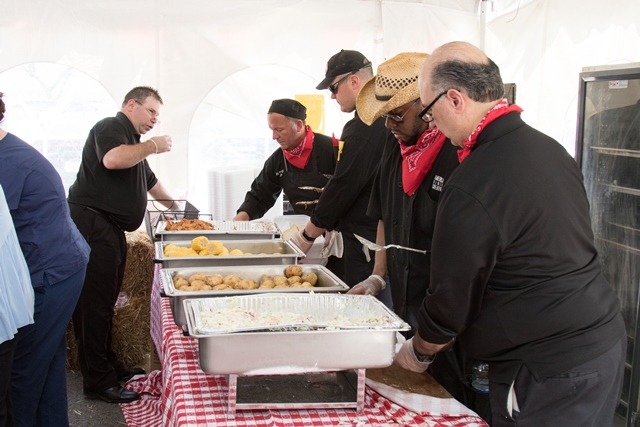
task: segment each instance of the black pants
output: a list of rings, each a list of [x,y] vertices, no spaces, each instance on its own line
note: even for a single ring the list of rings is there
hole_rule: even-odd
[[[599,427],[612,425],[614,414],[620,398],[626,352],[626,335],[608,351],[592,360],[558,375],[548,378],[541,382],[537,381],[524,364],[520,369],[513,385],[519,410],[514,410],[509,415],[506,396],[511,385],[490,383],[490,393],[493,416],[493,427],[528,427],[551,426],[576,427]]]
[[[18,339],[20,329],[18,330],[13,339],[5,341],[0,344],[0,427],[9,427],[13,426],[13,422],[10,387],[11,374],[14,352]]]
[[[118,385],[117,376],[122,367],[111,347],[111,335],[114,307],[122,286],[126,264],[127,247],[125,235],[116,225],[99,215],[78,205],[70,204],[71,217],[91,248],[91,253],[82,292],[72,317],[78,353],[78,359],[85,389],[100,391]]]

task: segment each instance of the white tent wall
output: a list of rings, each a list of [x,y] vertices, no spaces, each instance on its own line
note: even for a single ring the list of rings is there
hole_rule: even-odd
[[[158,87],[165,101],[160,123],[150,135],[171,134],[174,140],[173,152],[149,158],[153,168],[174,195],[183,194],[192,184],[187,171],[193,160],[202,154],[190,148],[197,113],[207,95],[222,92],[220,103],[264,129],[263,138],[271,140],[264,113],[271,99],[291,96],[295,93],[316,93],[315,84],[323,77],[327,59],[341,48],[360,50],[374,62],[374,66],[402,51],[430,51],[450,40],[465,40],[483,47],[501,68],[505,82],[517,83],[517,103],[524,108],[524,120],[561,141],[573,155],[578,74],[583,66],[640,61],[639,2],[635,0],[612,0],[606,3],[593,0],[493,0],[493,11],[487,15],[486,28],[479,12],[479,0],[395,0],[193,0],[182,2],[163,0],[0,0],[0,38],[0,78],[5,70],[31,62],[50,62],[66,65],[87,74],[106,89],[117,107],[130,87],[141,84]],[[254,90],[261,82],[249,86],[232,77],[245,70],[276,65],[307,77],[308,87],[289,88],[284,81],[264,77],[264,90]],[[348,115],[335,113],[333,122],[327,122],[325,133],[339,135]],[[337,108],[327,95],[326,107]],[[0,91],[11,93],[11,87],[0,87]],[[82,123],[87,132],[93,122]],[[243,129],[227,129],[241,135]]]
[[[498,11],[489,21],[487,29],[486,53],[499,65],[505,82],[515,82],[517,86],[517,104],[524,108],[523,117],[525,121],[561,142],[568,152],[575,155],[579,74],[585,66],[624,64],[640,61],[640,1],[634,0],[586,0],[580,1],[524,0]]]

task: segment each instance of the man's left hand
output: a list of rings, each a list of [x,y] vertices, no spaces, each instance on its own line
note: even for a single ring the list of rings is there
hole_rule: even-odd
[[[420,373],[425,372],[431,363],[431,361],[427,362],[421,362],[417,359],[413,345],[413,337],[403,344],[398,352],[395,357],[394,364],[403,368],[411,371]]]

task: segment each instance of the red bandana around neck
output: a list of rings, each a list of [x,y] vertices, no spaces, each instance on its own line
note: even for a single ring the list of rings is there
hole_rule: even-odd
[[[311,153],[313,148],[314,134],[309,125],[305,126],[306,134],[305,138],[302,143],[293,149],[289,150],[282,150],[286,159],[294,166],[300,169],[304,169],[308,162]]]
[[[412,196],[421,184],[425,177],[432,167],[438,154],[445,142],[446,136],[440,132],[437,128],[431,128],[424,131],[415,145],[407,146],[400,139],[399,141],[402,158],[402,178],[403,188],[406,194]]]
[[[458,151],[458,156],[460,164],[466,157],[468,157],[477,141],[478,136],[487,125],[496,119],[513,111],[522,112],[523,110],[515,104],[509,105],[506,97],[499,102],[486,114],[472,133],[464,143],[464,149]]]

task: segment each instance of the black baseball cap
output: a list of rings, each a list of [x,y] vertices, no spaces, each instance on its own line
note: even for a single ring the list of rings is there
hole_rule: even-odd
[[[331,57],[327,63],[327,67],[325,77],[316,88],[319,90],[327,89],[335,77],[342,74],[353,72],[355,72],[367,66],[371,66],[371,62],[360,52],[351,50],[342,50]]]
[[[279,99],[273,101],[267,113],[277,113],[289,117],[302,120],[306,120],[306,107],[298,101],[291,99]]]

